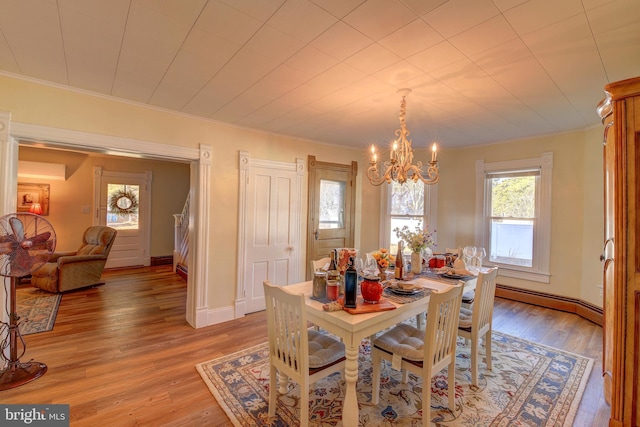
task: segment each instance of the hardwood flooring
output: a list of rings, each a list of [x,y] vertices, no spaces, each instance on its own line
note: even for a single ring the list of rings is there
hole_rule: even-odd
[[[104,275],[105,285],[64,294],[53,331],[25,336],[27,350],[21,361],[34,360],[48,365],[48,371],[43,377],[20,387],[0,392],[0,402],[7,404],[27,403],[40,404],[70,404],[71,426],[229,426],[230,422],[201,379],[195,368],[196,364],[266,341],[267,332],[264,312],[251,314],[236,320],[195,330],[185,322],[186,282],[171,271],[170,264],[145,268],[107,271]],[[596,362],[576,419],[575,426],[604,426],[608,424],[609,409],[603,401],[601,373],[602,328],[574,314],[565,313],[497,298],[494,315],[494,329],[530,340],[594,358]]]

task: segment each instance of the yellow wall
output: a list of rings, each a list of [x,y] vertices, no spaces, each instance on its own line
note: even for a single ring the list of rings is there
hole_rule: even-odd
[[[543,137],[513,142],[446,151],[439,156],[441,173],[438,195],[438,241],[440,247],[463,247],[474,243],[475,209],[475,161],[482,159],[486,162],[494,162],[539,157],[544,152],[553,152],[553,159],[550,284],[540,283],[499,276],[498,283],[558,295],[581,299],[602,307],[599,285],[601,285],[601,266],[598,259],[603,239],[603,186],[601,129],[595,128],[584,131]]]
[[[11,112],[13,121],[28,123],[194,148],[203,143],[213,147],[211,199],[213,208],[211,213],[212,225],[208,237],[211,243],[208,301],[209,310],[232,306],[235,296],[238,220],[238,150],[248,151],[253,158],[291,162],[312,154],[319,160],[347,164],[353,160],[358,161],[356,246],[365,252],[379,247],[380,189],[370,185],[365,179],[368,157],[367,149],[354,149],[271,135],[105,98],[0,76],[0,110]],[[502,283],[585,300],[601,306],[598,290],[594,288],[599,280],[597,256],[601,246],[602,198],[599,129],[587,131],[459,150],[444,150],[439,157],[442,174],[438,192],[438,240],[441,247],[463,246],[473,241],[473,216],[475,212],[475,160],[482,158],[489,162],[538,156],[545,151],[554,151],[551,285],[502,278]],[[307,217],[305,176],[303,202],[303,220]]]
[[[177,114],[68,90],[0,76],[0,110],[9,111],[13,121],[180,146],[198,149],[200,144],[210,144],[212,148],[211,226],[208,236],[197,236],[207,238],[211,243],[209,266],[208,308],[212,310],[233,306],[236,294],[237,268],[238,203],[238,151],[248,151],[251,157],[277,161],[295,162],[296,158],[307,160],[308,155],[314,154],[318,160],[348,164],[353,160],[363,164],[366,151],[272,135],[217,123],[189,116]],[[356,225],[356,246],[360,245],[360,230],[376,230],[375,236],[367,234],[364,240],[377,239],[377,219],[366,216]],[[357,214],[363,211],[378,211],[378,206],[372,207],[372,200],[363,201],[357,189]],[[306,192],[307,182],[305,176],[302,224],[306,231]],[[357,188],[362,188],[362,172],[358,172]],[[304,240],[301,250],[305,254]]]
[[[47,181],[40,179],[19,179],[20,182],[45,183],[50,184],[50,213],[46,218],[56,230],[58,251],[69,251],[77,249],[80,244],[83,231],[92,224],[92,213],[82,213],[82,206],[93,206],[93,167],[100,166],[106,171],[129,172],[152,171],[151,198],[151,240],[150,257],[172,256],[174,244],[174,220],[173,215],[181,212],[189,191],[189,176],[190,166],[185,163],[118,157],[45,149],[21,146],[19,150],[19,160],[62,164],[66,165],[66,181]]]

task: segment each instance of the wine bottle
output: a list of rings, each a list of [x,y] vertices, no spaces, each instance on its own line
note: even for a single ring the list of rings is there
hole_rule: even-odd
[[[336,251],[334,248],[330,253],[330,263],[328,269],[327,280],[339,280],[339,274],[338,270],[336,257],[337,257]]]
[[[404,278],[404,271],[403,254],[402,256],[403,250],[403,243],[404,243],[401,239],[398,243],[398,249],[395,261],[395,270],[394,275],[395,279],[399,280],[403,280]]]
[[[357,272],[354,266],[354,260],[352,256],[350,258],[347,270],[345,272],[345,286],[344,307],[349,308],[354,308],[358,305],[356,304],[357,298]]]

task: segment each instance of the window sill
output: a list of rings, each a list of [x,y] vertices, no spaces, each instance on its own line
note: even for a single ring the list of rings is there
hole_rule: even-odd
[[[509,277],[514,278],[531,281],[543,283],[550,283],[550,274],[546,273],[530,271],[525,271],[516,269],[511,266],[496,264],[492,265],[486,265],[492,267],[494,266],[499,267],[499,276]]]

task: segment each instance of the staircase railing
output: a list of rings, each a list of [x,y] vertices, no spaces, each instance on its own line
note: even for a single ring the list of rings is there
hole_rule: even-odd
[[[190,206],[190,199],[188,195],[181,214],[174,214],[174,246],[173,263],[174,271],[178,272],[179,269],[186,273],[187,271],[188,249],[189,212]]]

